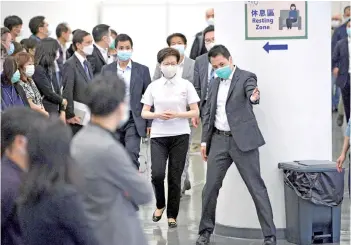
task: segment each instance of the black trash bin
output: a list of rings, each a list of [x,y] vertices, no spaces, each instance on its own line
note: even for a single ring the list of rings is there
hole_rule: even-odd
[[[284,183],[286,218],[286,238],[288,242],[303,245],[308,245],[316,243],[336,243],[340,241],[341,211],[341,204],[343,199],[344,187],[344,173],[337,173],[336,164],[330,161],[307,160],[309,161],[299,161],[279,163],[278,167],[284,171]]]

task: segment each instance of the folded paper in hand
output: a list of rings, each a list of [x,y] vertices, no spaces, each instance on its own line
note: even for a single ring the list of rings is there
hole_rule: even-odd
[[[76,116],[80,118],[80,125],[87,125],[90,121],[91,115],[90,110],[87,105],[84,104],[76,101],[74,101],[74,110],[75,116]]]

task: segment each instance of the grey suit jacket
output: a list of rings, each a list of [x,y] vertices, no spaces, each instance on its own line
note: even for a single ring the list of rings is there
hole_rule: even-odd
[[[87,105],[88,96],[87,98],[86,90],[88,86],[91,81],[87,76],[84,69],[76,55],[72,55],[65,63],[63,67],[63,74],[62,72],[63,77],[62,82],[63,80],[63,98],[67,98],[68,104],[66,110],[66,118],[69,119],[75,117],[74,111],[74,107],[73,102],[76,101]],[[88,61],[88,67],[91,79],[93,76],[92,69]]]
[[[257,87],[257,79],[256,75],[250,72],[242,70],[237,67],[232,79],[226,102],[226,112],[228,121],[232,135],[238,147],[241,151],[246,152],[257,148],[265,144],[265,142],[259,128],[253,111],[253,107],[250,98],[254,89]],[[215,127],[214,128],[217,104],[217,97],[220,80],[218,77],[211,84],[209,88],[209,93],[207,103],[206,102],[203,118],[203,123],[202,142],[206,142],[207,146],[207,153],[209,153],[211,146],[211,140]],[[259,104],[257,102],[253,104]]]
[[[114,138],[114,134],[96,125],[90,124],[82,129],[73,139],[71,145],[71,152],[80,173],[84,175],[83,185],[78,189],[82,189],[83,193],[84,208],[88,217],[89,223],[95,232],[96,237],[101,245],[146,245],[147,243],[137,212],[138,205],[149,203],[153,197],[153,191],[150,183],[137,172],[128,154],[121,144]]]
[[[149,68],[143,65],[136,62],[132,61],[132,66],[130,86],[130,105],[134,120],[138,133],[140,137],[146,137],[146,128],[151,126],[153,120],[146,120],[141,117],[141,113],[143,106],[141,102],[142,96],[151,82],[151,78]],[[111,72],[117,74],[117,63],[116,61],[112,63],[103,67],[100,74],[104,74],[107,72]]]
[[[194,69],[195,61],[185,56],[184,57],[184,66],[183,71],[182,78],[187,80],[191,82],[192,83],[194,83]],[[157,64],[153,78],[153,82],[154,81],[162,77],[162,76],[161,70],[159,64]]]
[[[194,85],[195,89],[197,92],[200,99],[200,103],[199,107],[201,112],[203,111],[203,107],[206,99],[206,95],[208,87],[208,70],[209,65],[208,54],[206,53],[197,58],[195,62],[194,69]]]

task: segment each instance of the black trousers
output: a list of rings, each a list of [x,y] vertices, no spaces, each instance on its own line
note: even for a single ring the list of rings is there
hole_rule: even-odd
[[[291,29],[292,27],[292,23],[294,23],[298,20],[296,19],[292,19],[288,18],[287,20],[286,18],[286,24],[288,29]]]
[[[139,159],[140,148],[141,138],[138,133],[137,130],[133,117],[131,112],[128,122],[124,125],[124,126],[117,130],[117,137],[121,144],[125,147],[131,158],[136,168],[139,169],[140,164],[138,159]]]
[[[342,98],[344,106],[345,116],[346,118],[346,122],[347,124],[350,118],[350,82],[349,82],[347,83],[346,83],[345,87],[341,89]]]
[[[183,135],[153,138],[151,140],[151,159],[152,163],[151,170],[151,177],[154,188],[156,199],[156,205],[158,209],[166,208],[165,195],[165,190],[164,183],[167,160],[168,158],[168,192],[167,213],[167,217],[176,219],[178,215],[181,189],[181,176],[183,172],[189,143],[189,137],[188,133]]]

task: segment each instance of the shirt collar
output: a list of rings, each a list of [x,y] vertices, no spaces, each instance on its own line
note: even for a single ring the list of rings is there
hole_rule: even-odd
[[[126,70],[129,69],[133,68],[132,67],[132,62],[130,59],[127,65]],[[119,70],[123,70],[120,66],[118,60],[117,62],[117,69]]]
[[[105,54],[107,54],[108,50],[109,49],[105,49],[101,47],[97,44],[94,44],[95,47],[99,49],[99,51]]]
[[[74,53],[78,59],[83,65],[84,61],[86,61],[86,58],[84,57],[76,51],[74,52],[76,53]]]
[[[177,76],[176,74],[173,78],[169,79],[168,79],[163,76],[162,76],[161,80],[162,78],[164,85],[171,84],[175,84],[175,80]]]
[[[185,56],[184,57],[182,61],[179,65],[180,66],[184,66]]]

